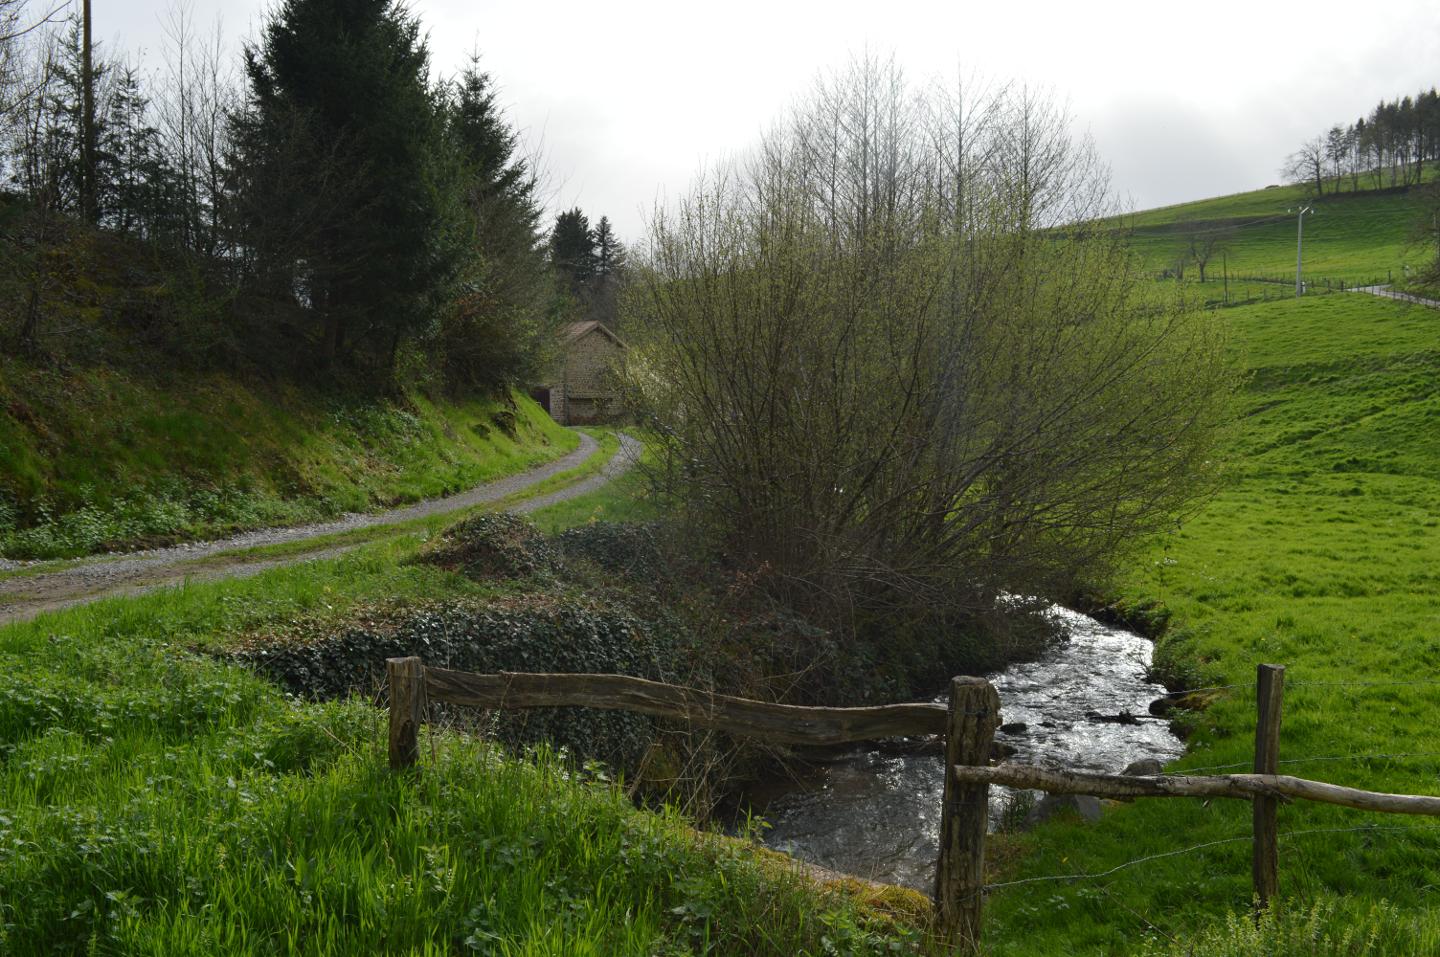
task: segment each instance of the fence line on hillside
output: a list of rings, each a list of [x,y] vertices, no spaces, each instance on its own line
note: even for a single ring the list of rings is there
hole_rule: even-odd
[[[1219,286],[1224,292],[1212,292],[1201,304],[1206,308],[1214,309],[1294,298],[1296,278],[1293,273],[1271,274],[1243,273],[1227,273],[1217,277],[1213,273],[1204,280],[1180,280],[1204,287]],[[1410,299],[1407,295],[1387,288],[1393,281],[1393,275],[1357,280],[1345,278],[1318,276],[1309,276],[1301,278],[1301,294],[1311,296],[1362,291],[1397,299]],[[1162,280],[1179,279],[1172,268],[1155,272],[1155,278]],[[1256,296],[1252,290],[1243,295],[1241,290],[1258,285],[1262,293]],[[1234,291],[1230,288],[1232,284],[1241,288]]]
[[[1002,705],[996,688],[984,678],[952,678],[948,706],[929,702],[850,708],[781,705],[621,675],[504,673],[483,675],[426,667],[419,657],[387,659],[390,700],[389,758],[392,769],[410,768],[419,760],[418,735],[431,701],[492,709],[575,706],[634,711],[725,732],[802,745],[842,743],[896,736],[939,734],[944,736],[946,768],[940,818],[940,849],[933,892],[938,933],[966,953],[979,951],[984,894],[1001,888],[1044,881],[1097,879],[1135,865],[1247,840],[1252,844],[1252,880],[1257,906],[1263,908],[1279,893],[1278,843],[1304,834],[1371,830],[1375,827],[1279,831],[1278,806],[1298,799],[1371,811],[1440,817],[1440,796],[1375,792],[1280,774],[1280,765],[1319,761],[1440,757],[1438,752],[1279,758],[1285,667],[1259,664],[1255,686],[1257,715],[1252,773],[1199,775],[1194,772],[1248,766],[1241,764],[1150,775],[1113,775],[1006,763],[991,765]],[[1142,857],[1094,874],[1050,875],[989,884],[984,881],[984,850],[989,821],[989,785],[1121,799],[1187,797],[1242,799],[1252,802],[1252,833]],[[1440,679],[1390,682],[1294,682],[1291,687],[1440,685]],[[1393,828],[1408,831],[1440,829],[1437,825]],[[1250,686],[1227,685],[1208,690],[1236,690]]]

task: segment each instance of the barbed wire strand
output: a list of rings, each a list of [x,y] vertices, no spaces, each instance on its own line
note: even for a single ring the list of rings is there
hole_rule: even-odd
[[[1026,884],[1053,881],[1093,880],[1105,877],[1132,866],[1157,860],[1186,854],[1212,847],[1238,842],[1250,842],[1254,838],[1250,835],[1207,842],[1189,847],[1133,859],[1101,872],[1042,876],[988,884],[983,887],[987,891]]]
[[[1440,679],[1430,679],[1408,680],[1353,681],[1312,681],[1302,680],[1285,682],[1286,690],[1296,687],[1372,687],[1395,686],[1440,686]]]
[[[1254,685],[1249,683],[1238,683],[1234,684],[1211,686],[1175,691],[1168,691],[1160,697],[1174,697],[1209,691],[1214,691],[1243,689],[1254,690]]]
[[[986,883],[983,888],[986,893],[993,890],[1034,883],[1060,881],[1095,880],[1103,878],[1135,865],[1186,854],[1213,847],[1240,842],[1253,843],[1253,834],[1207,842],[1189,847],[1137,858],[1115,866],[1104,871],[1033,877],[1004,882]],[[1440,830],[1440,825],[1382,825],[1368,824],[1348,827],[1317,828],[1286,831],[1276,836],[1280,839],[1323,834],[1388,831],[1429,831]]]
[[[1381,825],[1369,824],[1349,827],[1315,828],[1281,832],[1277,837],[1282,839],[1286,838],[1320,834],[1326,834],[1379,831],[1427,831],[1440,830],[1440,824],[1430,825]]]

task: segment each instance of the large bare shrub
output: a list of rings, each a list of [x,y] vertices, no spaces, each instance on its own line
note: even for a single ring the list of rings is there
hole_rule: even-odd
[[[912,90],[894,65],[868,59],[825,81],[743,160],[705,178],[681,203],[657,211],[628,308],[633,346],[628,375],[634,398],[662,435],[663,481],[683,515],[792,596],[843,614],[911,610],[975,612],[1003,593],[1058,594],[1086,574],[1098,574],[1137,540],[1167,526],[1206,490],[1229,384],[1212,318],[1166,303],[1151,290],[1111,233],[1087,225],[1110,210],[1104,172],[1088,145],[1071,139],[1065,114],[1024,88]]]

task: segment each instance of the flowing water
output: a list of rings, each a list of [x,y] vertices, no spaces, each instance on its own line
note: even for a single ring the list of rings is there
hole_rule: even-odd
[[[1148,718],[1147,704],[1166,690],[1146,679],[1152,643],[1128,631],[1108,627],[1085,615],[1055,605],[1050,611],[1069,638],[1040,660],[1012,665],[990,679],[999,691],[1003,722],[1012,729],[998,733],[996,740],[1015,749],[1014,762],[1116,773],[1137,759],[1156,758],[1163,762],[1179,757],[1184,747],[1163,721]],[[814,774],[778,787],[765,802],[761,813],[770,826],[763,838],[770,847],[833,870],[928,891],[932,883],[938,842],[943,760],[939,753],[900,753],[892,746],[864,746],[841,752]],[[1086,713],[1142,715],[1137,724],[1097,722]],[[1010,794],[1006,788],[991,788],[992,823]]]

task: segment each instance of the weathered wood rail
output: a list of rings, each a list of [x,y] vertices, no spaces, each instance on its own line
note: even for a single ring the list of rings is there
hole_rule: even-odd
[[[945,733],[948,711],[942,704],[912,703],[867,707],[807,707],[768,703],[622,675],[505,673],[484,675],[426,667],[423,674],[429,699],[489,709],[512,709],[572,706],[631,711],[685,722],[689,725],[786,743],[827,745],[889,737]]]
[[[503,673],[483,675],[426,667],[418,657],[387,660],[390,695],[390,767],[411,768],[419,758],[418,735],[429,701],[492,709],[572,706],[634,711],[699,727],[793,744],[826,745],[910,735],[943,735],[949,773],[945,776],[934,899],[938,933],[963,953],[978,952],[985,890],[984,859],[989,785],[1118,799],[1183,797],[1251,800],[1254,809],[1252,875],[1258,905],[1263,907],[1278,894],[1277,806],[1300,799],[1377,812],[1440,816],[1440,796],[1387,794],[1277,774],[1284,667],[1259,665],[1254,774],[1131,776],[1060,770],[1008,763],[989,765],[1002,707],[995,688],[983,678],[954,677],[948,704],[915,703],[849,708],[780,705],[620,675]]]

